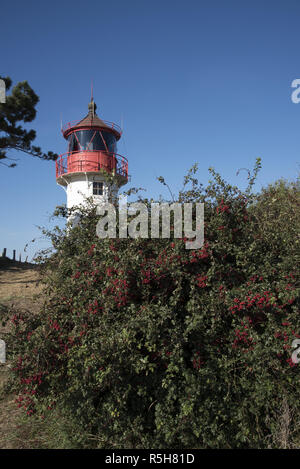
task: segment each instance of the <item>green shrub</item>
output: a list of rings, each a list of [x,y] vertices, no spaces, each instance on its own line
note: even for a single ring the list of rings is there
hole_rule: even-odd
[[[12,382],[18,395],[17,402],[28,414],[47,415],[55,410],[72,421],[72,438],[79,447],[126,448],[263,448],[281,445],[280,438],[282,426],[280,410],[284,404],[291,416],[289,423],[290,445],[296,444],[300,405],[299,368],[291,360],[293,338],[300,337],[299,296],[299,254],[297,232],[299,228],[299,187],[295,184],[275,185],[254,196],[252,189],[260,164],[258,160],[247,190],[243,192],[225,182],[211,169],[213,179],[205,190],[195,178],[196,166],[189,171],[177,200],[181,202],[205,202],[205,243],[200,250],[186,250],[184,239],[98,239],[95,228],[98,219],[93,208],[84,212],[80,224],[66,233],[58,230],[51,235],[55,251],[44,264],[44,276],[48,294],[44,309],[36,315],[17,312],[11,320],[14,327],[9,344],[13,352]]]

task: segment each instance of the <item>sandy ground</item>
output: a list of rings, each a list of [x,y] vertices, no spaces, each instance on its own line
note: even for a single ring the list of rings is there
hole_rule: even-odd
[[[3,269],[0,268],[0,303],[8,306],[11,305],[27,308],[38,307],[35,300],[39,300],[40,294],[42,291],[42,287],[39,281],[39,273],[37,269],[30,264],[15,263]]]
[[[39,281],[39,271],[33,266],[28,264],[18,263],[10,263],[5,266],[0,266],[0,319],[1,321],[1,308],[13,306],[19,309],[23,309],[30,310],[34,313],[39,307],[42,302],[42,286]],[[26,441],[26,435],[24,435],[25,428],[20,428],[20,410],[15,403],[15,397],[12,395],[7,395],[4,391],[4,386],[7,380],[7,371],[9,364],[9,360],[4,364],[0,364],[0,449],[13,449],[30,448],[30,442]],[[5,334],[6,330],[0,323],[0,338],[5,340]]]

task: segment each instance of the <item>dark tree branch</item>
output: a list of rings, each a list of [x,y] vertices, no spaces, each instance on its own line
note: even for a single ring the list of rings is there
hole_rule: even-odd
[[[0,160],[10,159],[7,154],[8,151],[13,150],[20,151],[36,158],[47,160],[56,160],[58,155],[50,151],[47,153],[42,152],[41,148],[31,144],[36,137],[36,133],[34,129],[27,130],[17,123],[22,122],[24,123],[33,121],[36,116],[36,112],[35,105],[39,102],[39,98],[26,81],[20,83],[13,87],[10,95],[6,97],[6,102],[0,104],[0,133],[4,132],[4,137],[0,137]],[[10,89],[12,82],[9,77],[4,78],[0,76],[6,83],[6,90]],[[2,160],[1,164],[8,167],[13,167],[17,164],[7,165]]]

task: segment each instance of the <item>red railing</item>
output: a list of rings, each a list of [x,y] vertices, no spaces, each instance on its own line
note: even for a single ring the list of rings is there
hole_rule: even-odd
[[[103,170],[109,173],[114,173],[127,179],[128,179],[128,161],[124,156],[114,153],[110,153],[103,151],[83,151],[79,152],[68,152],[60,155],[56,161],[56,178],[70,173],[83,172],[95,172]]]
[[[113,130],[116,130],[121,136],[122,132],[122,131],[121,127],[116,124],[112,122],[101,119],[103,122]],[[63,134],[68,130],[76,126],[80,121],[69,122],[62,126],[61,130]]]

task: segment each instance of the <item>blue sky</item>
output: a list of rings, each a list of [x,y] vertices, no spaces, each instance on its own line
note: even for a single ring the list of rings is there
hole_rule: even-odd
[[[129,172],[132,176],[131,185],[146,188],[148,197],[168,194],[155,178],[163,174],[175,193],[181,186],[184,174],[197,161],[199,165],[199,179],[205,184],[209,178],[208,167],[212,166],[231,182],[245,188],[246,172],[236,173],[239,168],[253,168],[256,157],[261,156],[263,166],[257,182],[257,189],[280,178],[295,179],[299,172],[300,156],[300,106],[291,101],[291,82],[300,76],[299,48],[300,38],[299,18],[300,6],[299,1],[235,1],[167,0],[87,1],[67,0],[46,2],[30,1],[6,2],[1,5],[0,58],[0,75],[12,77],[14,83],[27,80],[40,98],[37,117],[31,125],[37,132],[36,143],[45,151],[66,152],[66,144],[60,132],[60,118],[65,122],[79,120],[86,115],[92,79],[98,116],[119,124],[123,121],[124,133],[117,149],[129,159]],[[66,202],[64,190],[55,184],[55,163],[41,161],[19,153],[18,167],[11,169],[0,166],[1,200],[0,250],[7,246],[9,256],[14,248],[21,252],[27,242],[41,236],[37,226],[49,224],[49,217],[56,205]],[[39,239],[28,248],[29,259],[39,248],[47,247],[46,241]]]

